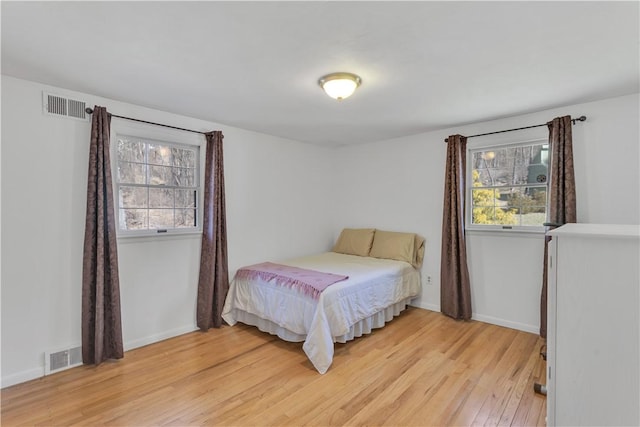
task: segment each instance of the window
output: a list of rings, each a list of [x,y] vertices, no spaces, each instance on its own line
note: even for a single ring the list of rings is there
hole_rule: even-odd
[[[117,156],[116,191],[119,230],[121,234],[141,234],[194,231],[199,229],[198,222],[199,168],[199,147],[118,134],[115,141]]]
[[[468,180],[472,185],[468,186],[468,223],[471,229],[501,229],[542,230],[543,224],[546,220],[549,152],[546,140],[530,143],[486,147],[469,150],[468,166],[469,174]]]

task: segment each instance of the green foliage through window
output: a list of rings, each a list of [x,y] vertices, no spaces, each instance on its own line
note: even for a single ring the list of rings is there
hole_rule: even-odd
[[[512,224],[516,224],[517,220],[515,214],[515,210],[511,209],[505,209],[501,207],[500,194],[499,190],[495,189],[475,189],[481,186],[479,179],[479,174],[475,169],[473,172],[473,187],[475,187],[472,191],[473,206],[472,211],[472,224],[502,224],[507,225]]]

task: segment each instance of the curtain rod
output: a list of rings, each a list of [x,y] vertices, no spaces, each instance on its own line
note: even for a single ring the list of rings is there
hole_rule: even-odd
[[[491,132],[480,134],[473,135],[466,137],[469,138],[478,137],[483,136],[502,133],[521,130],[539,127],[547,126],[547,122],[543,124],[541,124],[523,127],[505,130]],[[576,121],[586,121],[587,117],[583,115],[579,117],[571,120],[574,125],[576,124]],[[445,138],[444,142],[448,142],[448,138]]]
[[[154,125],[184,131],[201,134],[205,135],[207,132],[198,131],[184,128],[177,127],[169,125],[152,122],[133,118],[122,116],[117,115],[109,113],[113,117],[134,121]],[[88,107],[84,110],[88,114],[92,114],[94,110]]]

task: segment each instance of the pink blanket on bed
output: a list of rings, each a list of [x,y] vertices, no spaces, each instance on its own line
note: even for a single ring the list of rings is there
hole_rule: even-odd
[[[272,263],[267,262],[240,268],[236,274],[236,278],[245,279],[254,279],[259,278],[265,280],[274,280],[277,285],[293,288],[299,290],[315,299],[319,298],[321,292],[331,285],[338,282],[348,279],[348,276],[327,273]]]

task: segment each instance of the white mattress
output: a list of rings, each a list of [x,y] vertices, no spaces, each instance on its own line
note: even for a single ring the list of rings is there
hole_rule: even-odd
[[[331,285],[315,300],[302,293],[266,280],[253,281],[232,279],[224,307],[222,317],[230,325],[240,322],[257,327],[261,330],[278,336],[286,341],[303,342],[303,350],[319,373],[326,373],[332,362],[335,342],[345,342],[382,326],[400,313],[420,291],[420,273],[407,262],[364,257],[327,252],[321,254],[278,262],[290,266],[349,276],[347,280]]]

